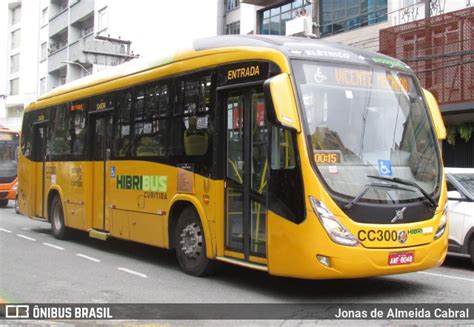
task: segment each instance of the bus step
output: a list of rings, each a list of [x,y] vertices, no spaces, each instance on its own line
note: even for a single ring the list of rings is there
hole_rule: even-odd
[[[218,257],[220,256],[216,257],[217,260],[245,267],[262,271],[268,272],[268,267],[264,265],[252,263],[236,259],[227,257]]]
[[[89,232],[89,237],[105,241],[110,237],[110,233],[109,232],[105,232],[92,229]]]

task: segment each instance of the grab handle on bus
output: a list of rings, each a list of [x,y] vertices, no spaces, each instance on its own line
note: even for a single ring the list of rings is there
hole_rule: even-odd
[[[286,128],[295,130],[298,134],[301,130],[295,96],[289,74],[285,73],[280,74],[266,80],[264,84],[264,89],[266,108],[268,120],[274,124]]]

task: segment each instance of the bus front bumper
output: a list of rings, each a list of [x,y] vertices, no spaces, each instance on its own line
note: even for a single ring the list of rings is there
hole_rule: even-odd
[[[0,200],[15,200],[17,193],[17,191],[15,187],[16,183],[16,180],[11,183],[5,184],[0,184]]]
[[[394,274],[411,272],[429,269],[441,265],[444,261],[447,251],[447,238],[443,237],[429,244],[404,248],[380,249],[355,248],[347,251],[346,255],[329,257],[331,267],[325,267],[316,257],[316,264],[320,266],[319,273],[329,278],[355,278]],[[391,258],[406,254],[413,255],[413,262],[409,263],[390,263]]]
[[[308,279],[328,279],[361,278],[404,273],[424,270],[442,265],[446,256],[448,244],[446,233],[441,239],[436,240],[429,244],[422,245],[403,248],[396,248],[374,249],[365,248],[360,245],[357,247],[345,247],[344,251],[321,250],[317,252],[313,251],[306,251],[299,256],[297,260],[293,260],[292,264],[285,267],[274,265],[269,261],[269,273],[275,275],[293,277]],[[400,264],[389,264],[390,258],[403,253],[411,253],[413,256],[413,262]],[[319,259],[322,257],[327,258],[327,261]],[[329,264],[329,266],[322,263],[322,260]]]

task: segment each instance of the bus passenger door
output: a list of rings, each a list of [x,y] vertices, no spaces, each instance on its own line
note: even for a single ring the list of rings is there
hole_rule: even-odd
[[[35,190],[34,194],[36,194],[34,216],[39,217],[45,217],[44,207],[45,201],[45,168],[47,139],[47,122],[42,122],[33,124],[33,155],[35,162],[35,173],[36,179],[34,184],[35,186]]]
[[[107,177],[108,161],[110,157],[112,138],[113,115],[109,112],[95,112],[90,115],[93,134],[92,139],[93,178],[93,207],[92,227],[97,230],[104,231],[109,231],[109,221],[107,203]]]
[[[226,197],[225,214],[225,255],[231,257],[255,263],[266,264],[266,217],[267,205],[266,201],[268,168],[268,126],[265,115],[264,96],[261,87],[256,87],[227,92],[224,97],[227,116],[226,121],[226,150],[225,193]]]

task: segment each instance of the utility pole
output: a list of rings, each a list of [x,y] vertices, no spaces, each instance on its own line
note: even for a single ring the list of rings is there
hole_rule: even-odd
[[[430,7],[431,9],[430,3],[431,5],[431,0],[426,0],[424,1],[425,3],[425,18],[429,18],[431,16],[431,12]]]

